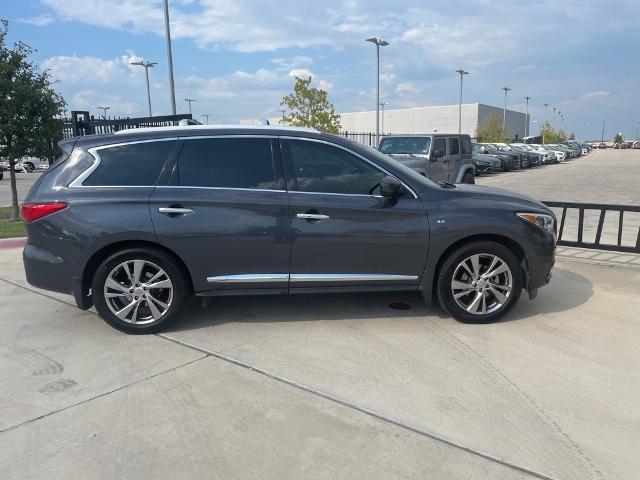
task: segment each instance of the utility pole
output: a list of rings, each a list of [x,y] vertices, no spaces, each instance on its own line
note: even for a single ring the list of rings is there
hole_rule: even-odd
[[[107,117],[107,110],[110,109],[110,106],[98,106],[95,108],[103,110],[103,117],[106,121]]]
[[[382,136],[384,133],[384,117],[385,105],[387,105],[387,102],[380,102],[381,112],[381,123],[380,132]]]
[[[525,137],[529,137],[529,117],[528,108],[529,102],[532,98],[533,97],[525,96],[526,106],[526,111],[525,122],[526,120],[525,129]]]
[[[285,110],[284,108],[279,110],[282,114],[280,125],[284,125],[285,116],[286,112],[286,108]]]
[[[188,103],[189,107],[189,114],[193,114],[192,113],[191,103],[197,101],[197,99],[192,99],[187,97],[183,100]]]
[[[607,121],[603,120],[602,129],[602,133],[601,142],[604,142],[604,138],[605,124],[605,122]]]
[[[463,76],[469,74],[469,72],[467,72],[463,69],[460,69],[456,71],[460,76],[460,85],[459,106],[459,116],[458,135],[462,134],[461,133],[461,110],[462,106],[463,90]]]
[[[380,47],[387,46],[390,44],[386,41],[376,37],[372,37],[365,40],[376,45],[377,72],[376,81],[376,137],[375,146],[377,147],[379,143],[379,138],[380,132],[379,128],[380,114],[380,71]]]
[[[176,108],[175,93],[174,78],[173,69],[172,52],[171,41],[170,26],[169,13],[168,0],[164,0],[164,11],[165,27],[166,45],[168,60],[169,80],[170,92],[170,96],[172,111],[172,115],[176,115]]]
[[[506,113],[507,97],[507,93],[512,89],[506,86],[501,88],[503,89],[505,93],[504,98],[503,120],[503,131],[506,132]]]

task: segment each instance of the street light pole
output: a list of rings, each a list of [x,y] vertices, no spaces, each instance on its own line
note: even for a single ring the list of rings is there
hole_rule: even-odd
[[[502,91],[503,89],[505,93],[504,100],[503,119],[503,131],[506,132],[506,112],[507,98],[507,94],[511,89],[508,86],[502,87]]]
[[[381,124],[380,131],[381,135],[384,135],[384,115],[385,105],[387,105],[387,102],[380,102],[381,112]]]
[[[201,116],[205,117],[206,123],[208,126],[209,122],[209,117],[214,116],[211,114],[204,114]]]
[[[110,109],[110,106],[98,106],[95,108],[103,110],[104,114],[103,113],[103,117],[106,121],[106,118],[107,110]]]
[[[153,116],[152,115],[151,98],[150,94],[149,73],[149,69],[157,65],[157,62],[151,62],[137,61],[135,62],[131,62],[131,65],[141,66],[145,68],[146,82],[147,95],[148,99],[148,109],[149,117]]]
[[[529,135],[529,115],[528,110],[529,100],[533,99],[531,98],[533,97],[525,96],[526,106],[526,114],[525,121],[526,119],[525,130],[525,137],[528,137]]]
[[[461,133],[461,110],[462,106],[463,90],[463,76],[468,74],[470,73],[463,70],[465,69],[460,69],[456,71],[460,76],[460,85],[459,106],[459,115],[458,135],[462,134]]]
[[[168,61],[169,79],[170,92],[170,96],[172,111],[172,115],[176,115],[176,110],[175,91],[174,82],[173,67],[172,54],[171,39],[170,28],[169,13],[168,0],[164,0],[164,15],[165,23],[166,45]]]
[[[380,47],[387,46],[390,44],[386,41],[376,37],[372,37],[365,40],[376,45],[377,72],[376,81],[376,141],[375,145],[377,146],[379,143],[379,139],[380,131],[379,127],[380,121],[380,78]]]
[[[548,105],[546,102],[544,105],[544,123],[542,131],[543,133],[543,146],[545,143],[545,134],[547,122],[547,111]]]
[[[601,142],[604,142],[604,138],[605,124],[605,122],[607,121],[603,120],[602,129],[602,133]]]
[[[192,99],[187,97],[183,100],[188,103],[189,109],[189,114],[193,114],[192,113],[191,103],[197,101],[197,99]]]

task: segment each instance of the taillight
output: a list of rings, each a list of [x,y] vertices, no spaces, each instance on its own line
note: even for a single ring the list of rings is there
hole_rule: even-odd
[[[37,220],[46,216],[64,209],[68,207],[67,202],[49,202],[45,203],[23,204],[21,208],[21,215],[25,222],[31,222]]]

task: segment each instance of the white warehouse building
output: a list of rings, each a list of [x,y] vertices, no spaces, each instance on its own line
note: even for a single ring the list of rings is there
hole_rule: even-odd
[[[402,134],[420,134],[437,132],[446,133],[458,133],[458,105],[450,105],[448,106],[439,106],[393,109],[385,109],[383,116],[381,111],[380,129],[381,133]],[[502,121],[503,109],[483,104],[462,104],[461,127],[461,133],[468,134],[473,138],[477,128],[488,116],[498,114]],[[341,131],[358,133],[363,132],[375,132],[376,126],[376,111],[367,111],[365,112],[353,112],[340,114],[341,120]],[[530,118],[524,113],[511,110],[506,110],[506,128],[507,138],[514,140],[521,139],[527,134],[525,129]],[[529,131],[529,135],[536,134]]]

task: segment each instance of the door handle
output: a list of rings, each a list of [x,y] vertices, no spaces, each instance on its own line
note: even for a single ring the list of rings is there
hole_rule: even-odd
[[[189,215],[194,213],[194,210],[190,208],[176,207],[161,207],[157,209],[160,213],[171,216],[184,215]]]
[[[295,216],[298,218],[308,220],[325,220],[331,218],[327,215],[319,214],[301,213],[299,213]]]

